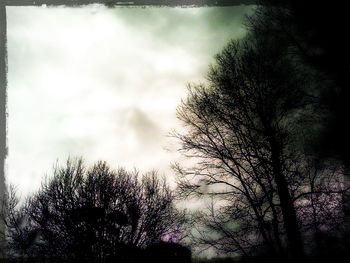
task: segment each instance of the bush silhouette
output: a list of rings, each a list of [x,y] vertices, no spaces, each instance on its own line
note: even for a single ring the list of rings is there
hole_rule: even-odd
[[[190,263],[191,261],[191,251],[187,248],[179,244],[174,243],[161,242],[153,244],[146,248],[145,252],[147,259],[148,262],[152,262],[159,263],[163,262],[172,263]]]

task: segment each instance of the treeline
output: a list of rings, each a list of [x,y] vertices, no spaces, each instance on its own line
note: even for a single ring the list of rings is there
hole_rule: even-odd
[[[105,162],[99,162],[88,168],[81,159],[69,159],[64,166],[56,166],[53,172],[53,176],[44,181],[40,189],[34,194],[21,203],[14,189],[10,188],[7,200],[2,207],[1,219],[6,227],[6,232],[1,234],[6,243],[3,248],[5,257],[11,262],[139,262],[146,259],[152,262],[177,261],[190,262],[191,254],[188,249],[170,241],[182,239],[182,230],[184,219],[184,213],[177,210],[174,203],[174,196],[164,179],[160,179],[155,172],[140,175],[137,171],[131,172],[122,169],[116,170],[111,170]]]

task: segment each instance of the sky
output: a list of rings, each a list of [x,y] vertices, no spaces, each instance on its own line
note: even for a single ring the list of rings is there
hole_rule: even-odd
[[[179,142],[169,136],[172,130],[182,131],[181,123],[176,117],[176,108],[186,96],[186,84],[204,82],[209,64],[214,62],[214,57],[230,39],[243,37],[245,33],[243,23],[245,15],[252,10],[248,6],[199,8],[121,8],[109,8],[97,5],[91,5],[81,8],[7,7],[8,44],[8,131],[7,136],[9,151],[6,161],[6,182],[16,186],[19,192],[25,195],[38,189],[43,178],[52,175],[52,169],[55,163],[63,164],[68,157],[83,157],[88,166],[99,160],[107,161],[112,168],[138,169],[142,172],[156,170],[173,182],[174,174],[170,167],[173,162],[187,162],[178,152]]]

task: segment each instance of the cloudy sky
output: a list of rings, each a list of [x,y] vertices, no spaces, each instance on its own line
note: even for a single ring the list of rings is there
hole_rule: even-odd
[[[25,194],[38,188],[43,177],[51,174],[53,164],[58,160],[61,164],[70,156],[81,156],[90,164],[98,160],[105,160],[113,167],[137,168],[142,171],[156,169],[162,174],[172,177],[171,162],[181,161],[181,157],[176,151],[179,142],[167,136],[172,129],[182,129],[175,115],[177,105],[186,95],[186,83],[203,81],[209,64],[213,61],[213,56],[222,49],[229,39],[242,37],[245,31],[242,23],[244,15],[250,11],[249,7],[201,8],[111,8],[93,5],[82,8],[7,7],[8,29],[8,139],[9,151],[6,174],[8,182],[17,185],[19,191]]]

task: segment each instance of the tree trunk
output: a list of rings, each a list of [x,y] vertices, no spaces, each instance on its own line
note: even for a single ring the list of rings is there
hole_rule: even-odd
[[[287,237],[288,250],[290,258],[295,262],[302,259],[304,254],[302,240],[297,220],[296,213],[292,198],[291,198],[288,187],[288,184],[285,177],[283,173],[281,162],[281,150],[274,137],[270,141],[271,150],[272,166],[275,180],[280,201],[283,219]]]

